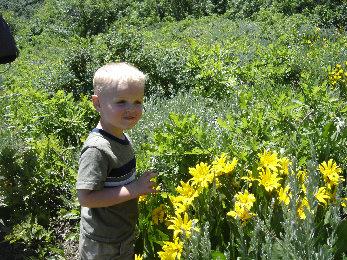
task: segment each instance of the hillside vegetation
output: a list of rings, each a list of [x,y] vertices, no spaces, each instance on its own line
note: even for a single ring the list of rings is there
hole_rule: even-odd
[[[0,66],[0,218],[4,224],[5,241],[12,243],[18,258],[43,259],[78,259],[79,211],[75,187],[79,153],[85,139],[98,120],[98,115],[91,105],[92,81],[95,70],[105,63],[123,61],[133,64],[148,75],[143,117],[137,126],[129,132],[134,142],[137,156],[137,172],[141,173],[149,169],[159,174],[157,180],[159,193],[140,199],[141,212],[135,250],[139,259],[259,259],[347,259],[346,181],[347,175],[347,132],[346,125],[347,83],[346,1],[260,0],[239,1],[219,0],[121,0],[31,0],[0,0],[0,11],[12,30],[21,55],[14,63]]]

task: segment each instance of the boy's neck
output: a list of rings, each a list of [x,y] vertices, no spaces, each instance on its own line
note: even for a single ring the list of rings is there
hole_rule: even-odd
[[[107,128],[103,127],[103,125],[101,121],[99,121],[98,125],[95,127],[102,130],[114,136],[119,139],[124,140],[126,139],[123,132],[119,133],[115,133],[111,131],[110,132]]]

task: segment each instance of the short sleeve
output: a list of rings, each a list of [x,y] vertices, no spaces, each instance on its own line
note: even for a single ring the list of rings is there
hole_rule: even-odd
[[[89,147],[83,151],[80,157],[78,174],[77,178],[76,189],[98,190],[102,189],[107,176],[108,168],[107,157],[104,152],[95,147]]]

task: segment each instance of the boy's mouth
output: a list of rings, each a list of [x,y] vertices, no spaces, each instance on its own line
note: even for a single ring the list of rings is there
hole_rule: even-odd
[[[126,120],[133,120],[136,118],[133,116],[127,116],[123,118]]]

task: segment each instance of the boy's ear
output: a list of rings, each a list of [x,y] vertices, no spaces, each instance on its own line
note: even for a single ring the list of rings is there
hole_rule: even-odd
[[[100,101],[98,96],[96,95],[92,95],[92,99],[93,105],[96,111],[100,112],[101,108],[100,107]]]

